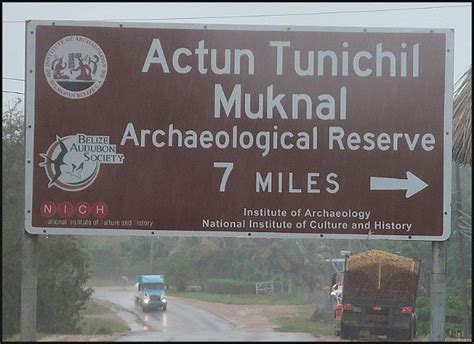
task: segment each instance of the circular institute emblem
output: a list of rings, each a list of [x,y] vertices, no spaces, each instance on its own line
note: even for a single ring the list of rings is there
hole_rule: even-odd
[[[107,60],[104,53],[98,44],[87,37],[74,35],[62,38],[52,45],[46,55],[44,65],[44,70],[45,76],[50,86],[60,95],[72,99],[81,99],[92,95],[99,90],[105,79],[107,72]]]

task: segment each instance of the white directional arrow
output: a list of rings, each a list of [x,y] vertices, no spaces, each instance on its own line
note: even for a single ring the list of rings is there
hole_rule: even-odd
[[[370,177],[370,190],[406,190],[405,198],[409,198],[415,194],[422,190],[429,185],[412,173],[408,171],[406,173],[406,179],[391,178],[381,177]]]

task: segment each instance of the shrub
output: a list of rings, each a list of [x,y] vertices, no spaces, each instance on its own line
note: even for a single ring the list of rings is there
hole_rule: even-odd
[[[202,290],[201,286],[197,286],[193,285],[191,286],[187,286],[185,291],[190,292],[201,292]]]
[[[255,283],[253,282],[239,280],[229,279],[209,279],[207,282],[207,286],[208,292],[212,293],[225,294],[229,293],[230,294],[255,294]]]
[[[102,326],[100,327],[96,330],[96,334],[103,335],[105,335],[112,334],[112,330],[108,328],[106,328]]]
[[[333,313],[331,310],[325,309],[317,305],[311,316],[311,320],[315,322],[332,322],[333,320]]]
[[[447,293],[446,312],[446,333],[448,337],[452,336],[456,337],[459,336],[465,332],[463,328],[463,313],[460,296],[456,294],[453,290],[448,289]],[[422,296],[417,298],[417,305],[416,309],[417,317],[417,332],[422,335],[430,334],[431,321],[430,317],[431,307],[431,301],[429,297],[426,296]]]

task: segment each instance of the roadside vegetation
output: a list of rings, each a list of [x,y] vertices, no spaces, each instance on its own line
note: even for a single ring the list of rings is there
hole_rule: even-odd
[[[75,332],[76,335],[118,335],[127,332],[129,329],[128,325],[120,318],[108,307],[99,302],[90,300],[85,303],[84,308],[80,310],[79,315],[80,318],[77,329]],[[16,342],[21,340],[20,334],[15,334],[15,335],[5,338],[4,341],[9,342]],[[37,340],[45,339],[55,333],[37,333]]]
[[[21,337],[20,333],[16,333],[18,334],[15,334],[5,338],[2,338],[2,341],[7,342],[19,342],[21,341]],[[37,333],[36,338],[38,340],[40,340],[48,336],[48,334],[42,333]]]
[[[24,196],[25,192],[24,165],[24,125],[23,104],[19,98],[4,105],[2,119],[2,232],[2,339],[20,332],[21,280],[21,248],[22,232],[24,228]],[[83,287],[90,275],[88,264],[88,255],[81,240],[71,236],[38,236],[38,243],[37,310],[37,331],[41,333],[77,333],[80,318],[79,312],[92,293],[92,289]]]
[[[202,301],[228,304],[247,305],[253,305],[257,304],[262,305],[304,305],[308,303],[305,298],[300,297],[293,295],[273,295],[263,296],[252,294],[217,294],[202,292],[178,292],[170,289],[167,293],[170,296],[174,296],[188,298]]]
[[[334,327],[332,316],[332,312],[314,305],[312,306],[307,306],[300,311],[299,313],[286,316],[281,316],[274,318],[275,322],[280,326],[275,331],[286,332],[296,332],[309,333],[315,336],[327,336],[334,335]]]
[[[129,330],[128,326],[121,318],[114,314],[110,308],[102,304],[95,301],[87,301],[84,309],[80,311],[79,333],[85,335],[92,335],[115,334],[123,333]]]

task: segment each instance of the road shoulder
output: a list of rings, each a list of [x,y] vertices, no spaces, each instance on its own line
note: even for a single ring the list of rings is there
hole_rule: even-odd
[[[290,315],[298,313],[305,306],[277,305],[236,305],[230,304],[214,303],[191,299],[173,296],[168,296],[168,298],[171,302],[176,301],[186,304],[192,305],[206,310],[232,323],[236,328],[251,331],[273,331],[279,326],[274,319],[278,316]]]

